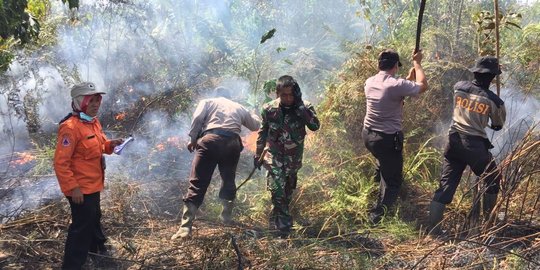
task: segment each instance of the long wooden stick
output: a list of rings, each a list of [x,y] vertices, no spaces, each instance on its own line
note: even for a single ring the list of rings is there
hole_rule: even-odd
[[[417,24],[416,41],[414,53],[416,53],[419,51],[420,47],[420,41],[422,22],[423,17],[426,1],[427,0],[421,0],[418,18]]]
[[[494,0],[495,14],[495,24],[496,44],[496,57],[500,66],[500,50],[499,23],[499,9],[498,0]],[[496,83],[497,95],[500,96],[500,77],[499,73],[496,77]]]

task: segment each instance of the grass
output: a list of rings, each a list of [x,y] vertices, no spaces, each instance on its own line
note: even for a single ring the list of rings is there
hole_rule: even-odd
[[[125,175],[110,175],[108,188],[103,197],[103,220],[110,243],[116,250],[116,268],[187,269],[236,269],[239,262],[246,269],[413,269],[417,268],[438,269],[461,267],[460,265],[475,265],[484,269],[534,269],[534,252],[540,245],[535,239],[534,231],[528,232],[515,226],[498,227],[490,236],[495,240],[484,246],[457,240],[443,240],[426,237],[420,227],[425,210],[418,206],[423,201],[429,202],[432,189],[424,189],[418,181],[406,181],[412,191],[407,200],[401,200],[396,210],[387,216],[378,227],[369,227],[365,222],[365,212],[378,185],[364,174],[373,166],[368,159],[347,159],[345,155],[339,162],[340,166],[321,167],[315,156],[307,156],[306,171],[300,174],[300,185],[294,198],[295,217],[301,216],[309,220],[310,224],[299,226],[288,241],[276,239],[265,228],[270,205],[270,195],[265,186],[265,177],[260,174],[239,191],[235,216],[239,222],[231,227],[220,224],[217,217],[222,209],[216,195],[221,182],[215,178],[207,194],[201,214],[195,223],[194,238],[184,241],[169,241],[179,224],[180,194],[163,194],[162,199],[149,196],[144,185],[130,179]],[[66,201],[60,201],[43,207],[0,227],[3,258],[0,254],[0,266],[6,269],[18,269],[22,267],[58,267],[63,253],[57,247],[63,245],[69,220],[69,211]],[[467,205],[452,206],[446,215],[459,223]],[[481,235],[467,240],[484,244]],[[170,185],[176,185],[175,181],[163,181],[155,184]],[[428,154],[416,153],[417,156],[430,155],[429,148],[425,148]],[[168,214],[162,209],[177,209]],[[182,192],[187,188],[183,181]],[[505,247],[513,247],[505,253]],[[457,262],[448,258],[460,258]]]
[[[514,152],[510,161],[504,163],[505,186],[513,189],[502,192],[497,213],[505,212],[505,217],[479,233],[464,236],[461,230],[471,205],[471,198],[465,190],[471,187],[465,180],[457,200],[448,207],[444,226],[450,233],[449,239],[435,239],[425,236],[427,206],[437,185],[440,151],[428,143],[405,145],[405,194],[398,202],[396,209],[388,214],[379,226],[373,228],[366,223],[368,207],[374,200],[379,185],[370,178],[375,165],[369,154],[354,152],[349,148],[342,151],[333,144],[331,151],[324,147],[308,147],[291,209],[298,225],[290,240],[279,240],[267,228],[267,217],[271,207],[270,192],[266,190],[266,179],[262,172],[240,189],[234,216],[239,223],[231,226],[222,225],[217,218],[222,208],[216,196],[221,183],[218,178],[213,180],[195,224],[194,238],[184,241],[169,241],[179,223],[181,204],[181,195],[187,188],[185,180],[178,183],[169,179],[153,180],[150,184],[131,178],[126,174],[108,174],[108,187],[103,196],[103,222],[111,244],[117,251],[115,258],[117,269],[137,268],[150,269],[236,269],[239,263],[244,269],[442,269],[448,268],[483,269],[536,269],[538,265],[539,233],[538,204],[534,190],[538,189],[537,163],[534,157],[539,145],[534,143],[534,135]],[[21,269],[25,267],[58,267],[63,253],[58,247],[63,245],[69,220],[69,211],[66,201],[62,201],[45,206],[0,226],[2,252],[0,256],[0,267],[7,269]],[[239,171],[244,172],[250,167],[241,161]],[[311,141],[309,145],[316,145],[317,141]],[[243,180],[242,172],[237,178]]]
[[[482,224],[473,235],[471,228],[464,228],[472,203],[471,188],[475,186],[464,179],[453,203],[448,206],[443,227],[450,233],[446,239],[435,239],[425,235],[427,206],[439,181],[442,154],[439,136],[424,130],[409,128],[414,122],[429,126],[436,113],[416,112],[406,114],[406,130],[413,130],[408,133],[404,153],[404,187],[396,208],[387,215],[379,226],[373,227],[367,224],[367,208],[375,201],[378,185],[372,178],[375,161],[362,145],[358,130],[362,115],[362,99],[358,79],[367,74],[357,73],[355,79],[330,88],[327,99],[321,106],[322,130],[307,137],[304,165],[299,174],[299,186],[295,193],[291,207],[297,229],[288,240],[277,239],[267,228],[267,219],[271,206],[270,193],[266,188],[266,179],[262,171],[239,190],[234,216],[239,223],[229,226],[221,224],[218,219],[221,208],[217,195],[221,183],[217,177],[212,181],[199,216],[195,223],[194,238],[183,241],[168,240],[179,224],[182,194],[187,190],[187,182],[174,179],[169,175],[154,176],[150,179],[132,179],[126,174],[108,174],[108,187],[103,196],[103,220],[110,243],[118,251],[115,255],[118,268],[167,269],[229,269],[241,267],[248,269],[453,269],[536,269],[540,266],[538,233],[540,229],[538,188],[539,156],[538,133],[532,129],[524,139],[518,142],[509,156],[502,159],[503,187],[493,222]],[[46,206],[0,226],[1,240],[0,268],[19,269],[25,267],[58,267],[62,256],[61,248],[69,221],[69,210],[64,200]],[[44,163],[37,170],[45,174],[53,152],[51,147],[40,149]],[[242,180],[251,165],[249,157],[242,156],[237,180]],[[140,161],[141,170],[163,169],[164,164],[151,164]],[[406,106],[417,107],[431,99],[408,100]],[[354,65],[367,62],[364,54]]]

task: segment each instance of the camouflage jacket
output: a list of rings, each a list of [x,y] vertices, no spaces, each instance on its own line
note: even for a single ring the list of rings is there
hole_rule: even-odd
[[[319,129],[320,124],[313,106],[308,101],[296,108],[288,109],[284,109],[279,106],[281,100],[277,99],[263,105],[261,113],[262,118],[261,127],[258,132],[257,147],[257,154],[260,155],[265,147],[269,149],[264,159],[265,167],[273,171],[278,168],[284,168],[286,172],[292,171],[295,172],[301,168],[304,145],[304,140],[306,133],[306,125],[310,130],[315,131]]]

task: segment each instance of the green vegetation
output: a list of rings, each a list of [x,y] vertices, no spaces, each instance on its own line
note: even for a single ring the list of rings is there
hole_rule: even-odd
[[[111,1],[100,7],[103,15],[83,14],[73,20],[66,14],[51,14],[51,2],[44,0],[0,1],[0,73],[6,72],[18,51],[27,56],[35,54],[58,69],[66,85],[87,78],[93,64],[105,70],[102,81],[111,91],[101,120],[107,131],[122,135],[136,133],[144,143],[141,152],[133,153],[128,164],[108,176],[108,189],[103,196],[105,226],[112,245],[118,250],[119,268],[196,269],[232,269],[239,265],[252,269],[440,269],[448,268],[483,269],[535,269],[539,268],[540,152],[538,117],[518,125],[519,119],[507,119],[509,128],[500,133],[510,138],[505,147],[511,150],[504,156],[498,156],[504,177],[496,214],[477,227],[469,226],[476,179],[467,172],[446,215],[444,227],[451,239],[435,239],[425,236],[427,206],[438,183],[447,127],[451,120],[452,86],[458,81],[470,78],[468,69],[479,55],[494,53],[493,1],[444,0],[427,2],[421,44],[430,89],[422,96],[405,100],[404,117],[405,145],[404,188],[396,209],[387,215],[380,226],[373,227],[367,224],[367,212],[380,184],[373,180],[375,161],[365,148],[360,137],[365,110],[364,81],[377,72],[377,54],[386,47],[394,48],[400,53],[404,67],[400,71],[402,78],[410,67],[419,1],[347,1],[346,10],[357,10],[346,16],[332,1],[321,0],[276,2],[243,0],[223,1],[228,16],[215,16],[216,11],[184,0],[183,14],[171,3],[156,11],[134,1]],[[171,129],[177,136],[193,107],[193,102],[212,88],[232,78],[247,82],[247,89],[237,89],[248,96],[243,102],[254,109],[273,96],[276,77],[285,73],[295,76],[310,99],[317,103],[316,109],[322,124],[321,130],[308,136],[304,162],[292,208],[297,230],[289,241],[276,240],[266,228],[271,202],[262,171],[239,190],[236,211],[237,225],[223,227],[216,219],[221,209],[216,197],[220,184],[218,177],[213,181],[197,222],[195,238],[181,243],[168,241],[178,223],[181,196],[187,187],[186,181],[180,181],[190,166],[182,144],[161,131]],[[501,54],[503,91],[515,90],[538,99],[540,95],[540,2],[522,6],[516,1],[501,1]],[[14,268],[42,263],[53,268],[59,264],[69,214],[66,204],[52,203],[0,226],[2,245],[0,265]],[[27,171],[25,177],[52,174],[51,161],[54,151],[54,132],[31,134],[34,169]],[[58,33],[85,53],[63,56],[52,49],[63,42]],[[251,169],[251,152],[245,151],[239,166],[238,181]],[[330,25],[338,17],[348,31],[358,30],[358,37],[347,36]],[[45,116],[26,113],[26,119],[35,119],[38,131]],[[34,107],[42,104],[40,88],[36,87]],[[79,2],[63,0],[71,8],[79,7]],[[152,20],[160,15],[169,19],[156,23]],[[136,87],[152,90],[131,93]],[[31,230],[32,240],[24,238]]]
[[[36,15],[44,18],[43,14],[44,10],[44,3],[41,1],[32,1],[29,3],[25,0],[4,0],[0,2],[0,73],[6,72],[14,56],[11,52],[17,43],[25,44],[29,42],[33,39],[37,38],[40,30],[40,25],[36,19]]]

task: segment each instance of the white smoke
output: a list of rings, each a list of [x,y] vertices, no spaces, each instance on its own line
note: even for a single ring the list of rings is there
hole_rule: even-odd
[[[523,138],[525,134],[529,129],[533,128],[537,131],[540,127],[540,102],[534,96],[526,95],[513,88],[503,88],[501,91],[501,98],[505,103],[507,114],[506,122],[504,128],[500,131],[494,131],[490,129],[487,129],[488,138],[490,138],[495,148],[490,150],[497,159],[503,159],[512,151]]]
[[[199,98],[209,97],[212,89],[219,85],[232,89],[234,99],[246,105],[255,105],[261,103],[248,101],[249,96],[259,91],[264,81],[286,74],[294,76],[299,82],[306,97],[312,97],[323,89],[324,82],[332,71],[339,67],[348,54],[342,50],[344,41],[354,42],[363,38],[359,25],[364,24],[356,15],[355,6],[345,0],[312,3],[304,1],[179,0],[121,1],[95,0],[82,0],[74,22],[69,19],[72,13],[62,1],[51,1],[51,19],[57,21],[57,44],[53,47],[44,47],[30,56],[21,51],[0,84],[0,161],[14,151],[24,151],[32,148],[23,115],[17,115],[7,95],[14,92],[22,101],[28,95],[39,100],[38,109],[41,133],[54,134],[58,121],[71,111],[69,89],[77,82],[90,81],[106,92],[100,112],[100,118],[139,108],[133,108],[144,97],[155,97],[170,90],[186,89],[178,99],[194,98],[194,102],[186,112],[174,116],[152,108],[139,115],[136,124],[121,133],[109,127],[112,123],[104,123],[104,128],[109,138],[124,137],[132,133],[136,140],[125,149],[121,156],[114,155],[108,158],[107,176],[114,179],[114,175],[121,174],[135,181],[146,182],[158,179],[187,180],[192,156],[185,148],[191,115]],[[260,45],[261,36],[274,27],[277,31],[273,38]],[[8,169],[9,165],[0,162],[0,173]],[[29,193],[17,193],[27,197]]]

